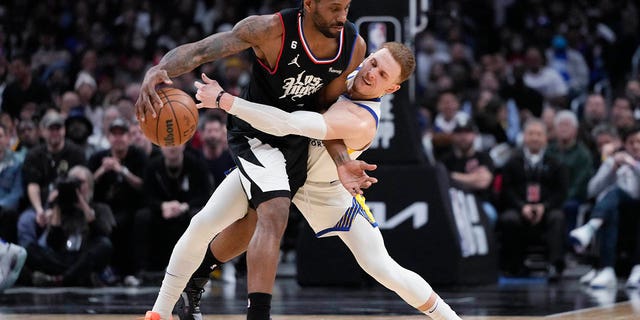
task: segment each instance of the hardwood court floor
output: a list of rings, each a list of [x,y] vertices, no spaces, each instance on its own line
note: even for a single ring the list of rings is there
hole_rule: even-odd
[[[640,319],[640,290],[625,290],[622,282],[617,289],[593,291],[580,287],[575,279],[567,279],[558,285],[532,281],[517,283],[510,282],[478,287],[452,287],[436,288],[439,293],[465,320],[539,320],[548,319],[569,320],[584,319],[623,320]],[[125,288],[119,287],[93,289],[87,288],[45,288],[15,287],[0,294],[0,320],[138,320],[152,306],[158,291],[158,287]],[[414,320],[427,318],[422,316],[393,293],[379,286],[359,288],[315,287],[301,287],[292,279],[279,279],[276,283],[272,312],[274,320],[382,320],[401,319]],[[209,287],[203,297],[202,307],[205,320],[245,320],[243,313],[246,307],[246,286],[242,282],[232,285],[216,282]]]
[[[569,312],[541,317],[519,316],[475,316],[463,317],[467,320],[578,320],[593,320],[597,319],[624,320],[640,319],[640,306],[634,306],[629,302],[623,302],[610,306],[596,307],[583,310]],[[111,320],[140,319],[140,315],[34,315],[30,314],[10,315],[4,315],[0,314],[0,319],[5,320]],[[280,320],[391,320],[404,319],[409,320],[426,319],[426,316],[359,316],[351,315],[347,316],[341,315],[290,315],[288,316],[276,316],[275,319]],[[245,320],[245,315],[209,315],[204,317],[204,320],[213,320],[217,319],[234,320]]]

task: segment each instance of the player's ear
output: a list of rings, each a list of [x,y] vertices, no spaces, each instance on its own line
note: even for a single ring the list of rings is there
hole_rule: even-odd
[[[385,90],[385,94],[390,94],[399,90],[401,86],[398,84],[394,84]]]

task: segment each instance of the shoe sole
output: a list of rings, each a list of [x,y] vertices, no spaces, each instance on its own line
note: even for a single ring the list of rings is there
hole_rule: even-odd
[[[8,275],[4,282],[0,286],[0,292],[12,286],[18,278],[26,260],[27,255],[26,250],[23,249],[18,253],[16,262],[14,267],[12,271]]]

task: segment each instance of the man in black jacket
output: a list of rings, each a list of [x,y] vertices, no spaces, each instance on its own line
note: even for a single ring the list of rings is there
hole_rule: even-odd
[[[556,280],[564,268],[564,216],[562,212],[562,205],[565,199],[568,182],[565,170],[561,163],[546,153],[547,140],[546,128],[543,122],[537,119],[531,119],[524,126],[524,141],[522,149],[513,155],[504,168],[502,191],[504,208],[506,209],[499,218],[499,224],[502,235],[502,266],[507,273],[516,274],[523,272],[523,262],[527,245],[534,239],[539,239],[544,232],[547,246],[549,259],[551,263],[549,267],[549,276],[550,280]]]
[[[146,247],[138,258],[143,269],[160,270],[166,267],[175,244],[188,226],[191,219],[204,205],[208,199],[213,189],[213,183],[205,162],[202,158],[185,151],[185,146],[161,147],[162,155],[151,160],[145,171],[143,188],[146,199],[145,208],[138,211],[136,218],[137,232],[152,232],[162,237],[138,236],[141,248]],[[145,258],[145,252],[150,254]]]

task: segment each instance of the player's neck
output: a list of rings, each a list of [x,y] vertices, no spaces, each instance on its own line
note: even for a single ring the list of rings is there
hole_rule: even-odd
[[[354,88],[353,83],[350,83],[347,88],[347,89],[345,93],[347,96],[353,100],[370,100],[379,98],[383,95],[367,95],[359,92]]]
[[[311,50],[315,55],[323,55],[321,51],[326,48],[328,44],[333,44],[337,43],[338,38],[334,37],[328,37],[317,28],[314,24],[313,20],[309,18],[303,16],[302,21],[303,28],[302,32],[307,44]]]

